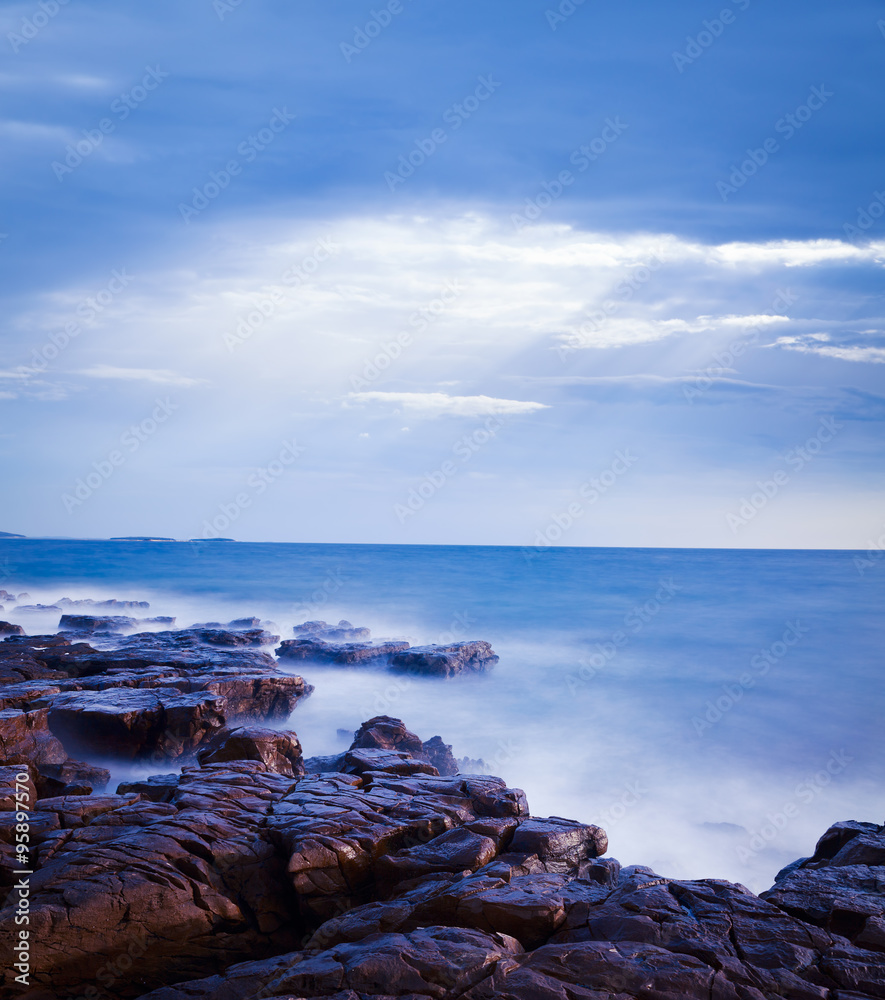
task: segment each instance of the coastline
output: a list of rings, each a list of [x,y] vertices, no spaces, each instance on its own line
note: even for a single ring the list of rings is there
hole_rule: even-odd
[[[848,821],[825,831],[812,855],[789,866],[763,895],[720,879],[676,879],[608,857],[606,831],[592,823],[532,816],[523,793],[489,774],[465,774],[439,734],[423,741],[399,720],[383,714],[364,722],[343,754],[306,757],[296,733],[278,728],[312,689],[261,649],[279,640],[254,619],[131,634],[143,622],[115,612],[144,613],[139,607],[97,608],[66,608],[63,634],[30,636],[12,625],[0,645],[0,725],[5,809],[2,872],[8,894],[0,915],[8,995],[34,1000],[58,997],[242,1000],[256,996],[456,998],[525,997],[871,997],[885,994],[885,827]],[[368,642],[367,629],[309,621],[276,651],[302,659],[409,655]],[[476,642],[412,651],[412,667],[457,684],[460,672],[490,665],[488,645]],[[111,791],[100,786],[109,775],[89,760],[101,747],[135,763],[142,773]]]

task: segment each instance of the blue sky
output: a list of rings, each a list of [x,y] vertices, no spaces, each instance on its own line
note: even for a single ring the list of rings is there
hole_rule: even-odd
[[[0,363],[5,529],[33,535],[226,535],[249,540],[709,546],[864,547],[882,534],[885,192],[881,136],[885,25],[880,4],[638,3],[398,0],[383,4],[198,0],[186,5],[47,1],[5,5],[0,13],[2,170],[3,358]]]

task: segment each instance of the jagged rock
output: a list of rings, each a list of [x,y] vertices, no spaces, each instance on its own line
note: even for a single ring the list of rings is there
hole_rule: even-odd
[[[0,621],[0,635],[6,636],[7,635],[25,635],[24,630],[22,626],[4,621]]]
[[[321,639],[302,638],[291,640],[284,640],[274,652],[280,659],[299,660],[311,660],[319,662],[346,665],[379,662],[387,662],[392,655],[408,649],[409,643],[402,641],[367,642],[331,642]]]
[[[146,601],[121,601],[114,599],[101,600],[87,599],[71,599],[64,597],[55,602],[60,607],[87,607],[99,610],[112,610],[147,609],[151,606]]]
[[[441,775],[452,775],[460,773],[459,765],[452,753],[452,746],[445,744],[440,736],[435,736],[423,743],[423,752],[425,756]]]
[[[355,733],[350,749],[378,749],[403,751],[420,757],[424,756],[424,746],[420,738],[409,730],[402,720],[387,716],[376,716],[363,723]]]
[[[379,934],[364,942],[337,945],[318,955],[300,952],[261,962],[244,963],[230,970],[230,977],[213,977],[202,982],[161,990],[146,995],[141,1000],[228,1000],[260,996],[275,1000],[327,997],[337,1000],[392,1000],[395,996],[408,1000],[436,1000],[459,997],[474,984],[484,979],[496,965],[522,953],[518,942],[504,936],[448,927],[425,927],[406,934]]]
[[[48,725],[48,709],[41,708],[28,711],[13,709],[0,710],[0,764],[30,764],[38,768],[47,764],[62,764],[69,758],[62,744],[51,732]]]
[[[342,619],[335,625],[331,625],[323,621],[308,621],[293,627],[293,631],[296,637],[321,639],[328,641],[339,641],[363,639],[368,639],[371,634],[370,629],[365,627],[355,627],[349,621]]]
[[[56,695],[49,710],[49,724],[52,731],[72,753],[106,755],[132,759],[152,753],[172,758],[191,752],[225,724],[224,699],[206,691],[183,693],[174,688],[156,688],[148,690],[124,688],[112,688],[102,691],[73,691]]]
[[[207,974],[233,962],[286,952],[297,946],[306,931],[294,918],[296,907],[282,861],[261,832],[268,808],[292,786],[293,779],[269,772],[257,761],[185,769],[171,803],[140,801],[139,795],[69,797],[40,804],[55,829],[41,838],[39,870],[31,877],[30,912],[32,986],[54,996],[80,995],[102,969],[107,974],[99,980],[112,996],[131,997],[155,986]],[[12,902],[0,912],[0,946],[9,951],[15,930]],[[4,986],[12,988],[14,971],[6,963]],[[133,961],[119,964],[120,956],[129,956]]]
[[[232,728],[226,727],[220,730],[197,752],[197,758],[201,765],[239,760],[254,760],[263,762],[270,771],[291,777],[299,777],[305,773],[300,743],[295,733],[286,733],[254,726]]]
[[[176,618],[164,617],[157,617],[145,619],[137,619],[125,616],[103,616],[76,614],[62,614],[59,623],[59,629],[88,634],[100,631],[119,632],[140,627],[151,624],[174,624]]]
[[[439,645],[417,646],[390,656],[390,667],[398,671],[423,674],[429,676],[451,677],[462,673],[484,671],[500,660],[488,642],[477,640],[456,642],[448,645]]]
[[[176,773],[153,775],[145,779],[122,782],[117,786],[117,794],[137,793],[147,800],[155,802],[170,802],[178,787],[180,775]]]
[[[94,791],[102,791],[107,785],[110,779],[110,770],[70,758],[61,763],[46,763],[39,766],[36,779],[39,799],[68,794],[90,794]],[[75,788],[83,791],[73,792]]]

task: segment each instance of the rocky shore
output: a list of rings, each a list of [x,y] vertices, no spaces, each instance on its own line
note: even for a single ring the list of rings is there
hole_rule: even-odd
[[[269,624],[250,619],[144,632],[144,619],[90,615],[81,603],[56,634],[29,636],[19,627],[0,622],[0,944],[4,957],[1,995],[36,1000],[113,997],[158,1000],[235,1000],[299,998],[438,1000],[580,1000],[644,998],[851,1000],[885,996],[885,827],[863,822],[840,822],[824,833],[811,856],[788,866],[762,895],[719,879],[679,880],[609,858],[606,833],[597,826],[558,817],[532,817],[523,792],[488,774],[464,774],[441,736],[421,739],[400,720],[382,715],[364,722],[343,754],[307,757],[295,732],[282,728],[311,685],[283,669],[288,662],[383,666],[444,678],[491,667],[498,658],[484,641],[425,647],[373,641],[363,627],[307,621],[270,654],[279,638]],[[134,763],[141,775],[108,790],[109,772],[95,762],[109,757]]]

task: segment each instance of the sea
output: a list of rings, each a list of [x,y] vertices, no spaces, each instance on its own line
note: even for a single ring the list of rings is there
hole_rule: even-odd
[[[399,717],[424,740],[439,734],[457,755],[525,790],[533,814],[562,816],[601,825],[609,832],[609,855],[672,878],[725,878],[762,892],[783,865],[812,853],[817,838],[836,820],[885,821],[885,686],[883,680],[885,560],[879,552],[454,546],[7,539],[0,541],[0,589],[30,595],[20,603],[50,604],[62,597],[150,601],[149,615],[175,615],[178,627],[253,615],[274,623],[284,639],[304,620],[347,621],[372,629],[373,638],[404,638],[414,644],[488,639],[501,659],[486,673],[445,680],[395,674],[383,668],[298,665],[315,690],[280,727],[297,731],[307,757],[341,752],[362,720],[381,714]],[[58,629],[58,613],[18,612],[7,601],[0,618],[22,624],[31,635]]]

